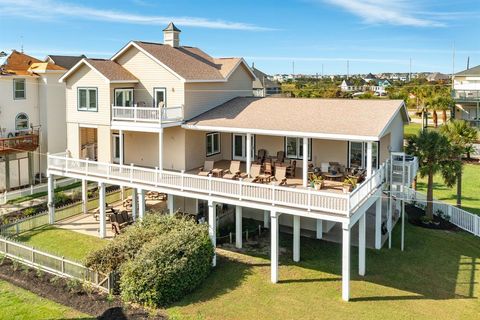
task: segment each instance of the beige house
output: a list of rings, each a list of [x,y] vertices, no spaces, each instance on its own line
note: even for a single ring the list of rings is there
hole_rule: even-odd
[[[249,217],[260,221],[271,230],[272,252],[272,282],[278,282],[278,245],[279,227],[286,228],[293,233],[293,261],[300,260],[300,232],[320,239],[328,235],[335,226],[339,227],[343,249],[343,299],[349,299],[351,229],[355,226],[359,227],[360,275],[365,274],[366,210],[373,207],[374,247],[380,248],[385,238],[381,233],[381,224],[385,222],[391,232],[394,221],[392,200],[382,212],[382,193],[386,185],[398,186],[409,185],[416,172],[416,159],[408,159],[401,153],[403,144],[403,125],[409,121],[404,103],[399,100],[359,100],[260,98],[252,97],[252,85],[255,75],[242,58],[214,58],[197,48],[180,45],[179,30],[171,23],[164,31],[164,44],[131,41],[109,60],[82,59],[59,80],[66,84],[67,114],[67,153],[49,156],[49,182],[56,175],[72,177],[99,183],[101,203],[105,203],[105,183],[134,188],[132,215],[142,218],[145,213],[145,191],[152,190],[168,194],[168,208],[171,213],[177,210],[208,218],[212,243],[216,243],[216,203],[235,207],[236,245],[242,247],[242,217]],[[359,183],[354,190],[342,188],[341,181],[325,181],[325,188],[313,188],[312,173],[322,170],[327,180],[333,180],[356,173]],[[238,164],[242,174],[234,173],[231,179],[222,178],[222,170]],[[100,237],[106,236],[105,207],[100,205]],[[267,163],[274,165],[276,179],[269,176]],[[54,208],[50,205],[50,217],[53,224]],[[254,173],[263,164],[263,173]],[[50,187],[49,202],[54,202]]]
[[[453,87],[452,96],[455,102],[455,106],[452,115],[457,119],[462,119],[467,121],[474,126],[480,126],[480,65],[457,73],[453,76]]]

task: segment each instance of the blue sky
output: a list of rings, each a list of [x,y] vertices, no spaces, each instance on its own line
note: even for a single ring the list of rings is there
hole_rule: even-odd
[[[292,73],[292,61],[295,61],[295,73],[321,73],[323,68],[325,74],[346,73],[348,59],[351,73],[382,72],[408,72],[410,57],[412,61],[412,71],[439,71],[450,73],[452,69],[452,48],[454,44],[456,49],[455,72],[464,69],[469,55],[471,65],[480,65],[480,21],[480,0],[322,0],[190,1],[180,0],[170,1],[124,0],[69,1],[65,0],[0,0],[0,50],[20,49],[22,42],[26,53],[42,58],[47,54],[77,54],[84,53],[89,56],[108,58],[130,40],[163,41],[162,29],[171,20],[181,29],[181,44],[197,46],[213,56],[243,56],[249,62],[269,73]]]

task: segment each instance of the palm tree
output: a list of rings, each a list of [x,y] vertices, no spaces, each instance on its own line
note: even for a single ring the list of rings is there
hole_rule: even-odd
[[[433,178],[436,173],[441,173],[446,185],[451,187],[455,182],[458,169],[458,160],[455,156],[455,151],[452,145],[446,137],[436,131],[431,131],[425,130],[418,133],[418,135],[412,137],[408,140],[407,153],[417,156],[419,160],[419,173],[421,177],[428,176],[427,185],[427,198],[426,217],[433,220]]]
[[[458,160],[460,163],[459,169],[456,175],[458,180],[456,182],[457,186],[457,206],[461,208],[462,180],[462,174],[463,166],[461,161],[463,156],[471,150],[471,148],[477,137],[477,131],[472,127],[464,120],[456,120],[452,119],[449,123],[445,125],[440,128],[440,132],[445,135],[452,145],[456,147]]]

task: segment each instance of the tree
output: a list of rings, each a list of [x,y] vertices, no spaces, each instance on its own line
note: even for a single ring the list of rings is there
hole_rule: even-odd
[[[462,180],[462,174],[463,168],[462,161],[462,157],[470,151],[474,142],[476,141],[477,135],[477,131],[472,127],[464,120],[456,120],[452,119],[450,122],[440,128],[440,132],[445,135],[451,144],[456,147],[457,153],[457,157],[460,164],[459,169],[457,173],[457,206],[461,208]]]
[[[407,153],[417,156],[419,160],[419,173],[421,177],[428,177],[427,188],[427,198],[426,217],[433,220],[433,179],[435,174],[441,173],[446,185],[451,187],[455,182],[459,164],[456,155],[456,150],[445,136],[435,131],[424,130],[420,132],[415,136],[409,138],[407,148]]]

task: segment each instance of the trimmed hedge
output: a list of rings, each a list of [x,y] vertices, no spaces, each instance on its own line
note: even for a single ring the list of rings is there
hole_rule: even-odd
[[[86,260],[86,265],[94,269],[106,272],[115,271],[120,272],[120,288],[122,298],[127,301],[135,302],[154,307],[163,306],[178,300],[196,288],[209,274],[214,253],[214,249],[208,234],[208,226],[204,224],[198,224],[194,221],[189,219],[155,215],[147,215],[143,221],[126,229],[125,233],[116,238],[104,248],[89,255]]]

